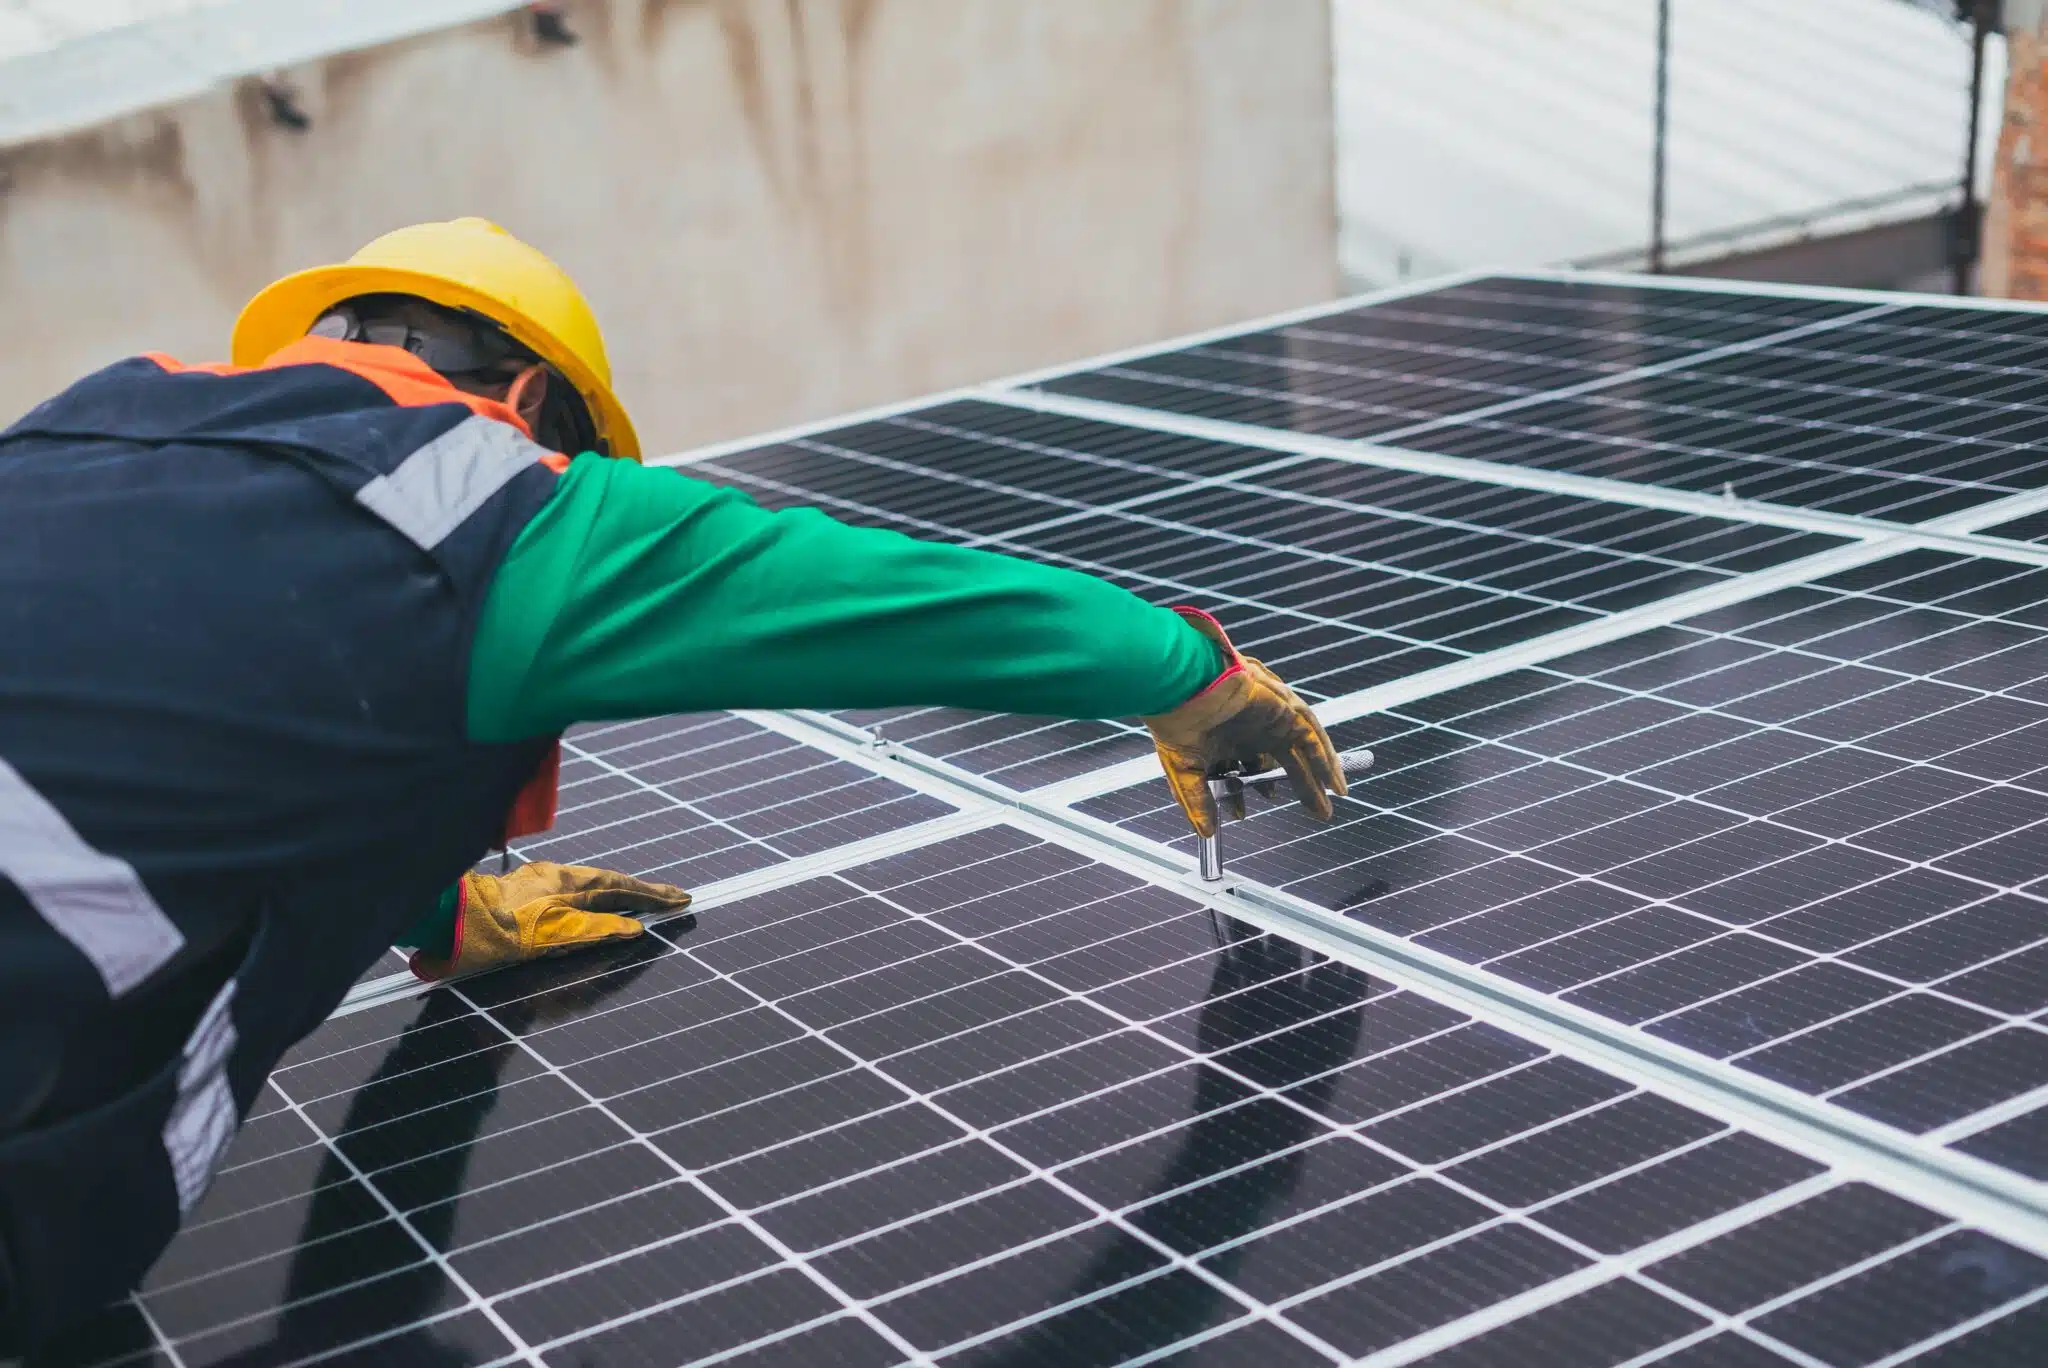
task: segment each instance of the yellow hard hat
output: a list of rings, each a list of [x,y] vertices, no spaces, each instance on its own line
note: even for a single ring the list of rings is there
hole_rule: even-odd
[[[318,267],[287,276],[261,291],[245,306],[232,331],[231,362],[238,366],[254,366],[302,336],[333,306],[355,296],[406,293],[445,307],[471,310],[495,321],[513,338],[559,370],[584,399],[598,434],[613,455],[638,461],[642,452],[632,422],[612,389],[612,374],[601,333],[587,300],[566,272],[542,253],[488,220],[475,217],[409,226],[377,238],[341,264]]]

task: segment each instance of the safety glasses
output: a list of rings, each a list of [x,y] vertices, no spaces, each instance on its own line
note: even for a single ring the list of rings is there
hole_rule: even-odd
[[[468,310],[445,308],[408,295],[367,295],[348,300],[331,307],[308,332],[332,340],[398,347],[412,354],[436,372],[462,382],[462,388],[509,386],[522,370],[537,364],[547,367],[549,385],[535,435],[545,446],[572,454],[590,450],[609,456],[607,446],[598,440],[586,403],[559,370],[514,340],[488,317]]]
[[[539,360],[487,319],[408,298],[367,296],[334,305],[310,330],[311,335],[338,340],[402,348],[443,375],[471,375],[533,363]]]

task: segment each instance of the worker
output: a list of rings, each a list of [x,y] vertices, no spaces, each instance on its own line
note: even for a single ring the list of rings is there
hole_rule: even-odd
[[[340,263],[285,277],[250,300],[233,329],[230,364],[189,365],[151,353],[88,375],[0,436],[0,951],[0,1355],[23,1352],[136,1285],[200,1195],[269,1072],[394,942],[413,945],[422,977],[452,976],[639,932],[638,915],[685,906],[685,891],[591,868],[535,863],[499,876],[472,870],[493,848],[551,823],[560,735],[573,723],[715,709],[937,705],[1077,717],[1144,716],[1176,798],[1204,834],[1218,821],[1205,777],[1226,767],[1285,765],[1305,806],[1325,818],[1345,782],[1327,737],[1306,705],[1202,612],[1159,608],[1086,574],[836,522],[814,510],[765,511],[737,492],[643,464],[590,308],[560,267],[491,223],[470,219],[401,228]]]

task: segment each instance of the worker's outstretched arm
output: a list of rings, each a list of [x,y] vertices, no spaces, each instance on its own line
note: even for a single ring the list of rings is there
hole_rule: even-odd
[[[1344,791],[1334,752],[1312,712],[1259,662],[1240,657],[1219,625],[1202,613],[1162,609],[1095,577],[1022,560],[839,523],[815,511],[767,512],[741,494],[669,471],[585,456],[571,464],[555,496],[522,534],[493,583],[473,646],[468,728],[476,740],[507,740],[557,732],[578,721],[729,708],[836,707],[932,704],[1083,717],[1145,716],[1173,790],[1198,831],[1213,832],[1217,812],[1202,777],[1224,765],[1284,763],[1295,774],[1303,805],[1328,817],[1325,786]],[[630,913],[686,907],[688,894],[597,870],[536,864],[499,881],[474,873],[410,934],[416,972],[429,979],[640,932]]]
[[[1092,576],[1012,558],[839,523],[813,510],[769,512],[739,493],[668,470],[585,457],[573,462],[556,495],[521,535],[492,586],[473,650],[469,730],[479,740],[503,740],[558,731],[577,721],[732,708],[839,707],[928,704],[1080,717],[1164,714],[1210,685],[1230,661],[1214,641],[1181,617]]]

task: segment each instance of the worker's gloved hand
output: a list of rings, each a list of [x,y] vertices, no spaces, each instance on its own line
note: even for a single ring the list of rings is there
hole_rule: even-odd
[[[1174,610],[1221,647],[1229,663],[1223,673],[1205,690],[1168,713],[1143,719],[1151,732],[1172,791],[1199,835],[1212,837],[1218,830],[1219,812],[1205,780],[1236,768],[1254,772],[1279,766],[1287,772],[1300,804],[1320,819],[1328,819],[1334,811],[1327,790],[1341,795],[1347,790],[1341,764],[1325,730],[1308,706],[1261,662],[1238,654],[1221,625],[1211,615],[1189,607]]]
[[[691,894],[674,886],[652,883],[598,868],[539,862],[528,864],[500,877],[472,872],[461,879],[451,952],[444,958],[417,951],[409,961],[415,975],[428,982],[564,952],[592,944],[638,936],[645,930],[635,916],[680,911],[690,905]]]

